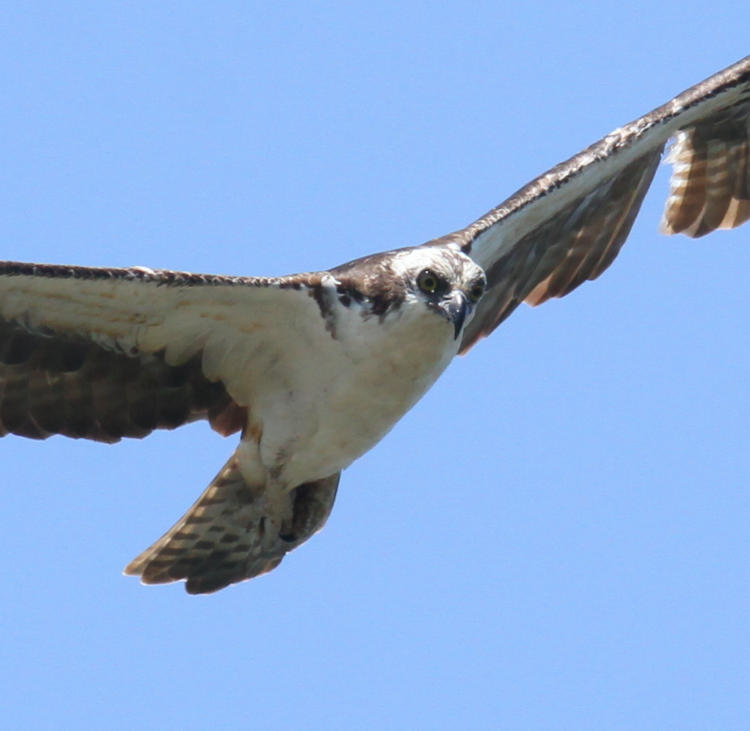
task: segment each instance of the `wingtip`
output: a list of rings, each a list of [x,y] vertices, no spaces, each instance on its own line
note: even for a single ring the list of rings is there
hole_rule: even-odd
[[[146,568],[149,561],[151,549],[150,548],[140,553],[125,566],[122,571],[123,575],[132,576],[141,576]]]

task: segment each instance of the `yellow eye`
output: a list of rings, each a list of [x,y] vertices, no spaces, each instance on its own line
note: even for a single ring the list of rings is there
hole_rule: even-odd
[[[422,291],[427,294],[432,294],[436,292],[440,285],[440,281],[436,275],[429,269],[424,269],[419,275],[417,279],[417,284]]]
[[[469,291],[468,296],[471,302],[476,303],[482,296],[484,292],[484,284],[478,283],[473,285]]]

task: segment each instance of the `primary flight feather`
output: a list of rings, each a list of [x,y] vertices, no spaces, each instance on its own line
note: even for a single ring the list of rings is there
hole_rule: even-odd
[[[538,177],[469,227],[419,246],[375,254],[326,271],[273,278],[203,275],[141,268],[105,269],[10,262],[0,262],[0,433],[42,439],[54,434],[112,442],[205,418],[220,435],[240,434],[238,447],[193,507],[161,538],[125,568],[148,584],[185,580],[189,593],[206,593],[268,571],[323,526],[332,508],[342,470],[377,443],[430,387],[454,357],[494,330],[522,301],[534,305],[565,294],[607,269],[624,243],[668,141],[673,174],[661,229],[699,237],[718,228],[734,228],[750,218],[750,60],[748,56]]]

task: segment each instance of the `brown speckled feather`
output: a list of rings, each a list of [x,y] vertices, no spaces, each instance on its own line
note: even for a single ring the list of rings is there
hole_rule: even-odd
[[[702,236],[718,228],[734,228],[750,218],[750,119],[738,117],[736,109],[723,120],[715,120],[679,133],[666,160],[673,165],[674,170],[670,183],[670,192],[662,223],[662,230],[667,234],[680,233],[695,237]]]
[[[223,383],[208,381],[201,371],[199,354],[180,366],[167,366],[162,352],[153,354],[125,354],[105,349],[81,337],[30,332],[16,323],[0,322],[0,436],[10,433],[42,440],[54,434],[113,443],[124,437],[144,437],[156,429],[172,429],[194,420],[207,418],[217,431],[225,435],[238,431],[244,426],[244,412],[229,398]]]

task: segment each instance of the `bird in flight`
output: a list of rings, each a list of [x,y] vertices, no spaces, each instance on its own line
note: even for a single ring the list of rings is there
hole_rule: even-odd
[[[673,140],[667,159],[673,166],[662,231],[697,237],[721,228],[734,228],[750,218],[750,55],[619,129],[529,183],[468,227],[419,246],[373,254],[325,271],[270,278],[197,274],[137,267],[122,270],[0,261],[0,433],[42,439],[55,434],[110,443],[203,419],[221,435],[239,434],[239,445],[197,501],[170,530],[124,569],[149,585],[184,580],[189,593],[208,593],[267,572],[323,526],[332,508],[342,470],[375,445],[433,384],[453,358],[493,331],[522,301],[535,306],[599,276],[614,260],[627,237],[668,141]]]

